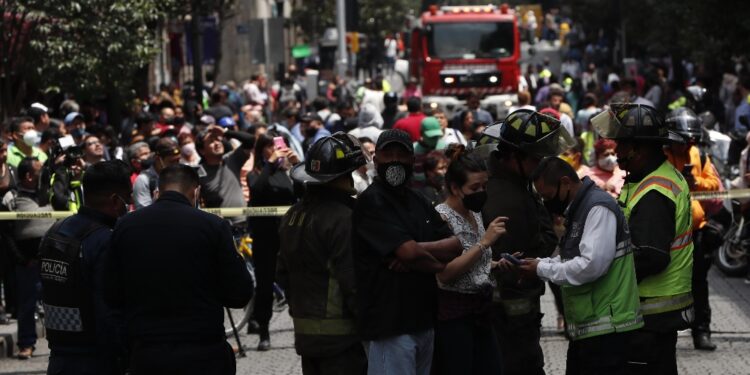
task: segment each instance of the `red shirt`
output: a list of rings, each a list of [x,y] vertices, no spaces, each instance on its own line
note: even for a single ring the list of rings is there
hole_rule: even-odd
[[[398,129],[408,132],[413,142],[419,141],[421,138],[421,124],[422,120],[426,117],[421,111],[417,113],[409,113],[408,116],[398,120],[394,125],[394,129]]]

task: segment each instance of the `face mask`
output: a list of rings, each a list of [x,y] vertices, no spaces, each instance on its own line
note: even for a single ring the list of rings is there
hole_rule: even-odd
[[[129,206],[125,200],[121,197],[118,195],[115,196],[120,200],[123,205],[123,209],[119,212],[118,213],[118,217],[120,217],[125,216],[128,212],[129,214]]]
[[[486,191],[476,192],[471,194],[467,194],[462,198],[463,206],[472,211],[478,213],[481,211],[487,199],[487,195]]]
[[[442,188],[445,182],[445,176],[442,174],[436,173],[429,177],[430,186],[431,185],[436,188]]]
[[[196,147],[194,143],[188,143],[184,145],[183,145],[181,149],[181,151],[182,155],[186,157],[190,157],[195,154],[196,150]]]
[[[436,147],[438,142],[439,142],[440,138],[436,137],[427,137],[422,139],[422,143],[428,148],[433,149]]]
[[[612,172],[617,165],[617,157],[614,155],[610,155],[602,158],[599,158],[597,162],[598,166],[603,170]]]
[[[85,129],[80,128],[76,128],[71,131],[71,135],[75,138],[81,138],[83,137],[85,133]]]
[[[37,141],[38,133],[34,130],[29,130],[24,133],[23,138],[24,143],[30,147],[35,145]]]
[[[398,188],[406,184],[406,183],[411,176],[412,170],[412,166],[399,162],[392,162],[390,163],[380,164],[377,168],[378,174],[386,183],[392,187]]]
[[[562,184],[558,183],[557,191],[554,197],[550,200],[545,200],[543,203],[545,207],[550,214],[563,215],[568,204],[568,200],[570,192],[568,192],[566,197],[564,200],[560,199],[560,188]]]
[[[317,128],[309,127],[305,130],[305,134],[306,138],[311,138],[316,136],[318,130]]]
[[[145,170],[153,166],[154,162],[154,158],[153,156],[141,161],[140,162],[140,166],[141,170]]]

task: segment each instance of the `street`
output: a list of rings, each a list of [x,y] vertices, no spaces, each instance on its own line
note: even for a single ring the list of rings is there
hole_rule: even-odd
[[[714,341],[719,348],[714,352],[706,352],[693,350],[690,332],[681,332],[678,339],[677,352],[679,370],[681,375],[742,375],[750,373],[750,295],[750,286],[744,284],[743,279],[727,278],[712,268],[709,278],[713,316]],[[271,324],[272,349],[267,352],[258,352],[254,349],[258,340],[257,336],[240,335],[244,345],[248,347],[247,357],[237,359],[237,374],[250,375],[276,375],[301,374],[301,362],[294,350],[292,323],[288,315],[285,311],[274,315]],[[556,314],[551,292],[543,296],[543,336],[542,343],[546,364],[545,368],[548,375],[564,375],[567,341],[563,336],[555,332]],[[45,374],[49,353],[45,339],[40,339],[34,357],[26,361],[9,358],[0,359],[0,374]],[[8,332],[16,328],[15,324],[0,327],[0,332]]]

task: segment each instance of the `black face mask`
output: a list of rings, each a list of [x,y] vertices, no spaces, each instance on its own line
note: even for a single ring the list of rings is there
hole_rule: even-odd
[[[408,182],[411,177],[412,171],[412,165],[401,163],[402,162],[394,162],[379,164],[377,168],[378,176],[388,185],[395,188],[402,187]]]
[[[140,161],[140,170],[142,171],[150,168],[154,163],[154,157],[148,157],[150,158]]]
[[[559,181],[558,184],[557,191],[554,197],[550,200],[545,200],[543,203],[545,207],[550,214],[563,215],[566,209],[568,204],[568,199],[570,194],[569,190],[565,199],[560,199],[560,189],[561,185]]]
[[[314,136],[317,134],[318,130],[317,128],[309,127],[305,130],[305,136],[308,138],[316,137]]]
[[[474,212],[479,213],[482,209],[487,199],[487,191],[482,191],[469,194],[465,194],[462,200],[464,207]]]

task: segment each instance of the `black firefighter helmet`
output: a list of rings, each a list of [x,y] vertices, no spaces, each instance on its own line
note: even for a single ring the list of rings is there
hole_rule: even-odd
[[[609,109],[591,118],[591,125],[601,137],[618,140],[645,140],[656,141],[664,143],[676,142],[677,143],[685,143],[685,139],[680,135],[673,131],[669,130],[656,109],[648,105],[629,103],[612,103]]]
[[[572,147],[575,143],[572,137],[561,125],[560,121],[554,118],[529,109],[519,109],[508,115],[504,122],[500,123],[498,150],[502,151],[506,146],[539,158],[555,156]]]
[[[310,148],[307,154],[304,164],[299,164],[294,167],[291,172],[291,177],[295,180],[304,184],[324,184],[333,180],[342,175],[349,173],[366,164],[367,160],[362,150],[360,142],[354,137],[342,132],[338,132],[330,136],[322,138],[315,142]]]

